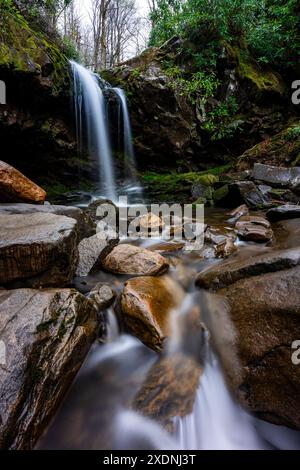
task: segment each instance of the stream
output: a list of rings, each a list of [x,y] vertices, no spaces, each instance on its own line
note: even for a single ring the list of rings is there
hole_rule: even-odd
[[[211,263],[223,262],[215,259],[203,260],[197,251],[188,252],[183,249],[166,253],[171,263],[170,276],[185,287],[186,297],[179,311],[174,313],[175,320],[171,339],[166,352],[161,357],[145,346],[137,339],[119,330],[116,312],[110,308],[105,314],[107,325],[106,344],[95,343],[72,387],[48,429],[37,445],[37,449],[92,449],[131,450],[135,449],[160,450],[205,450],[218,449],[235,450],[300,449],[300,433],[281,426],[276,426],[256,418],[242,409],[231,394],[223,376],[222,367],[212,344],[213,335],[222,335],[222,331],[211,327],[210,316],[214,312],[204,293],[197,292],[194,283],[195,274]],[[237,241],[238,251],[232,256],[240,259],[280,247],[285,248],[295,246],[300,228],[299,220],[274,224],[275,244],[272,248],[264,244],[248,243]],[[126,277],[99,272],[85,279],[75,279],[75,286],[84,293],[99,281],[109,282],[120,293]],[[225,211],[212,209],[206,211],[205,220],[217,235],[227,233],[233,229],[226,221]],[[202,322],[208,327],[200,335],[198,331],[187,331],[189,312],[200,306]],[[187,414],[182,413],[180,387],[186,387],[186,393],[193,401],[192,411]],[[191,370],[190,360],[194,369],[201,365],[200,379],[195,388],[191,390],[189,378]],[[170,249],[170,243],[148,239],[140,241],[144,246],[167,243]],[[165,382],[157,376],[169,375],[171,369],[171,379]],[[157,405],[156,400],[163,390],[162,397],[158,398],[160,412],[156,412]],[[136,406],[139,395],[142,400],[142,413],[140,400]],[[180,415],[176,416],[176,406]]]

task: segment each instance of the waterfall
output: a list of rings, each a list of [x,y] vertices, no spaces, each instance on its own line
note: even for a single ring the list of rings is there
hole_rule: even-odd
[[[99,77],[82,66],[71,60],[74,83],[74,90],[75,112],[77,136],[79,144],[82,148],[83,135],[87,135],[88,150],[91,155],[95,155],[98,163],[100,188],[104,191],[103,196],[107,197],[115,202],[116,198],[116,188],[111,146],[109,139],[108,123],[106,118],[105,99],[99,81]]]
[[[118,98],[120,103],[123,120],[123,129],[124,151],[124,155],[129,164],[130,169],[132,176],[135,176],[135,170],[136,168],[134,151],[132,137],[131,125],[126,96],[123,89],[117,88],[113,88],[114,91]]]

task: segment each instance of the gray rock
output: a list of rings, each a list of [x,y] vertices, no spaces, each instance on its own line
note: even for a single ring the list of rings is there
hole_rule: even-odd
[[[253,179],[267,183],[275,186],[282,187],[286,187],[291,189],[295,189],[300,186],[300,167],[294,167],[288,168],[271,166],[263,164],[255,163],[253,171]]]
[[[79,235],[80,240],[87,237],[92,236],[95,232],[93,223],[88,214],[79,208],[72,206],[51,205],[50,203],[43,205],[34,204],[18,203],[13,204],[0,204],[0,214],[22,214],[47,213],[57,215],[61,215],[75,219],[78,223],[77,227]]]
[[[20,281],[21,284],[30,287],[52,287],[68,285],[73,279],[76,269],[78,258],[77,242],[78,238],[76,220],[68,217],[37,212],[39,213],[14,215],[0,214],[0,284],[7,285]]]
[[[267,216],[269,220],[273,221],[277,221],[291,219],[300,217],[300,205],[283,205],[278,207],[270,209],[267,213]]]
[[[242,181],[233,183],[229,186],[229,190],[232,198],[236,198],[244,201],[246,205],[250,208],[256,209],[269,208],[272,206],[272,203],[266,194],[263,194],[256,186],[252,181]]]
[[[92,290],[88,295],[88,298],[94,301],[96,304],[98,311],[101,311],[106,309],[110,307],[113,303],[116,297],[116,292],[112,289],[110,285],[103,283],[98,283]]]
[[[86,210],[86,214],[88,215],[95,225],[100,221],[104,219],[108,225],[115,226],[117,222],[116,217],[119,213],[119,209],[111,200],[107,199],[101,199],[94,201],[90,204]],[[108,213],[106,214],[107,209],[109,209]]]
[[[93,303],[74,290],[68,289],[51,289],[43,290],[21,289],[12,291],[0,290],[0,322],[1,340],[5,346],[5,363],[0,366],[0,449],[29,449],[33,447],[56,410],[63,396],[83,362],[88,351],[96,336],[97,327],[96,312]]]
[[[273,250],[264,254],[241,260],[235,260],[231,259],[220,264],[212,266],[198,274],[196,281],[196,286],[203,288],[216,290],[227,286],[240,280],[265,273],[274,272],[294,267],[300,264],[300,251],[299,247],[282,250]]]
[[[101,263],[104,259],[118,243],[118,238],[116,233],[112,229],[107,226],[102,225],[102,230],[95,235],[89,238],[84,239],[80,242],[78,246],[79,254],[79,260],[76,272],[77,277],[83,277],[87,276],[93,270],[100,268]],[[100,230],[100,224],[99,227]]]

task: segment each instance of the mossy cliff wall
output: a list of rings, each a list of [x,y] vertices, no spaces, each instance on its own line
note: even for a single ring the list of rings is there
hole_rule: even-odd
[[[77,150],[72,113],[70,70],[68,60],[61,51],[59,46],[46,36],[43,32],[35,30],[26,20],[17,9],[8,5],[12,3],[0,0],[0,80],[4,81],[6,86],[7,101],[5,106],[0,105],[0,133],[1,151],[0,159],[15,166],[38,183],[47,187],[57,185],[66,187],[74,185],[74,176],[78,176],[79,163],[77,157]]]

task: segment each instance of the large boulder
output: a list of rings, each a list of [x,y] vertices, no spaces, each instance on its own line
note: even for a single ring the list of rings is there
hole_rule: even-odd
[[[283,205],[278,207],[270,209],[267,213],[267,215],[268,219],[275,222],[276,221],[291,219],[296,218],[300,218],[300,205]]]
[[[103,260],[102,265],[107,271],[118,274],[138,275],[147,276],[152,276],[160,274],[164,272],[168,269],[169,265],[168,261],[158,253],[132,245],[124,244],[120,244],[112,250],[110,254]]]
[[[292,189],[297,189],[297,187],[300,187],[300,167],[292,167],[288,168],[282,167],[278,167],[257,163],[255,163],[253,171],[253,179],[258,180],[276,187],[286,187]]]
[[[196,279],[196,285],[202,288],[216,290],[227,286],[240,280],[261,274],[279,271],[294,267],[300,265],[300,252],[299,247],[295,247],[281,250],[270,250],[265,253],[243,259],[235,259],[233,258],[220,264],[215,265],[206,269],[199,273]]]
[[[22,203],[11,204],[5,203],[7,204],[0,204],[0,214],[22,214],[45,213],[60,215],[73,218],[78,221],[77,227],[80,240],[87,237],[92,236],[95,232],[94,224],[88,213],[77,207],[73,206],[68,206],[54,205],[47,203],[43,205]]]
[[[0,160],[0,202],[21,202],[44,203],[46,196],[46,192],[20,172],[13,167],[6,163]]]
[[[76,228],[77,224],[76,220],[68,217],[44,213],[34,213],[26,215],[12,215],[0,214],[0,285],[9,285],[18,282],[29,287],[46,287],[65,286],[71,282],[75,274],[78,258],[77,241],[78,237]]]
[[[241,403],[251,411],[261,418],[275,423],[300,429],[300,382],[299,365],[293,364],[292,357],[293,352],[292,343],[300,338],[300,266],[291,269],[275,272],[240,280],[225,288],[220,290],[219,294],[225,297],[227,302],[229,320],[233,325],[236,334],[232,336],[232,343],[225,348],[218,348],[230,384]],[[224,311],[220,320],[224,323]]]
[[[96,335],[97,328],[96,311],[92,302],[74,290],[66,289],[56,290],[52,289],[44,290],[21,289],[12,291],[0,290],[0,321],[1,341],[5,346],[5,364],[0,367],[0,449],[31,449],[52,417],[60,402],[80,367]]]
[[[163,349],[165,341],[171,332],[170,315],[173,310],[179,307],[183,300],[184,296],[184,292],[180,285],[167,276],[159,277],[144,276],[146,277],[133,278],[126,282],[121,297],[121,308],[122,318],[128,330],[135,336],[152,349],[159,351]]]

